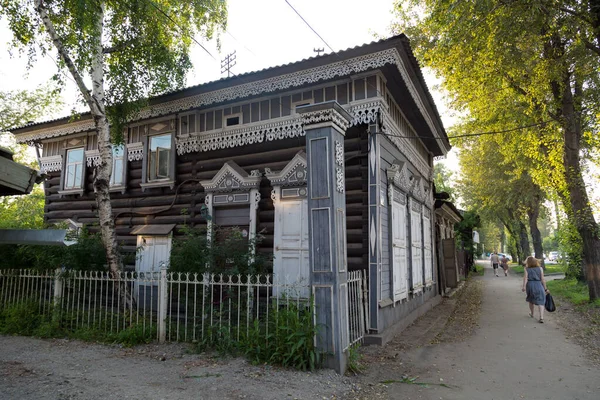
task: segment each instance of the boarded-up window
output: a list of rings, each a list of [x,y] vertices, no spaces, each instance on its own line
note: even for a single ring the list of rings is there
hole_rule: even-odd
[[[366,78],[367,93],[367,97],[369,98],[376,97],[378,94],[377,81],[377,77],[375,76],[370,76]]]
[[[325,88],[325,101],[329,101],[337,99],[336,98],[336,90],[335,86],[333,86]]]
[[[354,88],[355,100],[360,100],[365,99],[365,83],[364,79],[359,79],[354,81]]]
[[[282,106],[282,114],[283,116],[287,116],[291,115],[291,97],[289,96],[284,96],[281,98]]]
[[[271,118],[276,118],[280,117],[281,113],[280,106],[280,99],[278,98],[274,98],[272,99],[271,100]]]
[[[348,103],[348,99],[347,84],[337,85],[337,101],[341,104],[343,105]]]
[[[315,90],[314,91],[314,99],[315,103],[319,103],[323,102],[323,89],[317,89]]]
[[[255,103],[251,103],[251,122],[256,122],[260,120],[260,107],[258,102],[253,102]]]
[[[260,106],[260,119],[261,121],[269,119],[270,104],[269,100],[264,100],[266,101],[261,101]]]

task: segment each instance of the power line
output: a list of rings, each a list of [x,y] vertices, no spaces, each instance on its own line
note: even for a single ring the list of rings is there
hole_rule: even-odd
[[[312,28],[312,27],[302,16],[289,2],[290,1],[286,0],[285,1],[290,7],[302,20],[321,40],[334,54],[335,52],[331,46],[322,38],[316,30]]]
[[[503,130],[474,133],[457,135],[448,136],[449,139],[454,139],[466,137],[475,137],[489,135],[493,135],[512,132],[538,126],[542,126],[554,121],[550,120],[546,120],[539,123],[531,124]],[[441,140],[444,138],[427,137],[416,135],[411,136],[405,135],[400,135],[392,134],[384,132],[376,132],[379,134],[390,137],[409,139],[434,140]]]

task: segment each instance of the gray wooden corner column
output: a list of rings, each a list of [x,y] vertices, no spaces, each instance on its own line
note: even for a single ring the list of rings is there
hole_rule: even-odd
[[[308,211],[310,279],[315,308],[315,323],[317,327],[316,346],[324,355],[325,366],[335,369],[339,373],[344,373],[347,365],[347,351],[349,340],[348,309],[345,181],[344,150],[344,139],[351,117],[337,102],[331,101],[296,108],[302,116],[304,129],[306,136],[308,183]]]

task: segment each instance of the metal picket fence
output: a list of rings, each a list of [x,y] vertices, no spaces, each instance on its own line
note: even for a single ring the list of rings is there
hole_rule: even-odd
[[[47,320],[57,321],[63,329],[74,331],[80,329],[91,329],[116,334],[128,329],[137,329],[147,336],[154,337],[161,342],[168,341],[198,342],[217,335],[225,335],[231,340],[239,340],[258,324],[264,329],[269,329],[269,321],[274,311],[283,307],[300,311],[311,305],[306,295],[310,292],[308,283],[290,284],[273,283],[272,275],[240,275],[180,273],[165,270],[149,273],[123,272],[115,276],[108,272],[88,271],[41,271],[20,269],[16,270],[0,270],[0,310],[16,305],[34,305]],[[348,273],[348,347],[361,341],[366,331],[365,325],[368,309],[366,290],[366,275],[361,271],[353,271]],[[128,301],[122,295],[126,287],[134,301]]]
[[[255,321],[268,328],[270,314],[274,308],[293,307],[298,310],[309,306],[309,299],[301,297],[301,293],[307,293],[307,285],[273,284],[271,275],[240,275],[172,273],[164,269],[159,272],[147,273],[123,272],[114,277],[110,272],[84,271],[40,271],[21,269],[19,270],[0,270],[0,310],[14,305],[35,303],[41,316],[60,322],[62,328],[73,330],[84,328],[116,333],[134,327],[156,336],[159,341],[201,341],[209,335],[227,334],[230,339],[237,340],[255,326]],[[133,298],[132,302],[126,301],[118,287],[126,288]]]

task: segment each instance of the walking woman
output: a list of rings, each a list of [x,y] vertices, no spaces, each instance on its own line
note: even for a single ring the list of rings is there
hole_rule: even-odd
[[[529,304],[530,311],[529,315],[532,319],[534,316],[534,309],[537,304],[540,313],[539,322],[543,323],[545,301],[545,297],[548,291],[544,277],[543,270],[540,266],[538,260],[531,256],[526,258],[522,288],[522,292],[526,292],[526,300]]]
[[[508,258],[503,254],[500,260],[500,264],[504,271],[505,276],[509,275],[508,274],[508,267],[509,269],[508,262]]]

